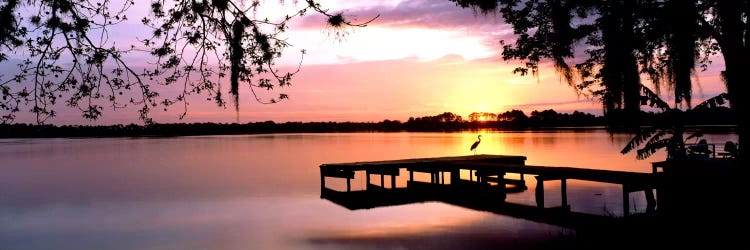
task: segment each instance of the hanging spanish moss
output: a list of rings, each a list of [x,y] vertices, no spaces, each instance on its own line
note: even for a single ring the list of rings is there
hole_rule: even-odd
[[[572,48],[573,41],[571,35],[571,13],[567,4],[560,1],[550,1],[550,13],[555,41],[552,45],[552,55],[554,62],[555,69],[559,72],[570,86],[575,86],[573,76],[573,72],[569,65],[565,62],[565,58],[573,57]]]
[[[667,43],[668,47],[666,52],[668,56],[668,60],[667,75],[670,83],[674,89],[675,104],[679,104],[684,101],[690,108],[691,96],[691,77],[694,72],[694,67],[697,55],[696,50],[696,33],[698,22],[698,17],[696,7],[694,1],[673,0],[668,2],[667,6],[672,14],[668,16],[668,30],[671,31],[667,38]]]
[[[268,36],[262,33],[254,26],[252,30],[253,34],[253,37],[255,41],[258,45],[262,53],[262,58],[264,62],[268,62],[272,60],[273,54],[271,50],[271,46],[269,42]]]
[[[235,21],[232,26],[232,36],[230,42],[230,57],[231,69],[230,82],[231,80],[230,92],[233,96],[234,104],[236,112],[239,112],[239,94],[238,90],[240,77],[240,72],[242,69],[242,60],[244,56],[244,51],[242,45],[242,40],[245,28],[241,21]]]

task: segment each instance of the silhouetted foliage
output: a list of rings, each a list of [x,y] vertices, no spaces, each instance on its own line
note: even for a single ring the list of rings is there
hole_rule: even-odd
[[[0,63],[17,64],[18,72],[8,76],[0,75],[0,107],[3,123],[14,120],[15,114],[28,105],[40,124],[57,114],[54,107],[59,102],[80,110],[84,118],[93,120],[100,117],[105,108],[120,109],[130,105],[140,106],[140,118],[146,123],[150,123],[149,112],[160,105],[165,109],[181,102],[183,111],[180,118],[186,114],[188,105],[186,97],[193,94],[203,94],[221,106],[226,106],[222,85],[228,81],[234,108],[239,109],[239,84],[247,86],[256,101],[263,103],[274,103],[289,97],[284,93],[264,101],[255,91],[288,86],[299,69],[286,72],[277,68],[276,63],[289,45],[280,34],[288,30],[288,21],[312,11],[326,15],[329,26],[334,29],[346,26],[364,26],[372,20],[357,24],[349,22],[341,13],[331,14],[314,0],[307,0],[300,4],[294,3],[297,10],[283,17],[265,16],[259,9],[268,4],[257,0],[220,0],[204,1],[184,0],[172,1],[158,0],[150,2],[150,13],[139,21],[152,31],[150,37],[140,38],[136,44],[123,44],[110,38],[110,33],[129,18],[129,10],[137,3],[133,0],[116,1],[29,0],[10,0],[0,2]],[[157,90],[157,86],[172,86],[180,91],[174,96],[165,97]],[[21,59],[19,63],[9,61],[8,53]]]
[[[217,123],[193,123],[189,124],[183,123],[138,125],[134,124],[126,125],[94,126],[63,126],[20,124],[0,124],[0,138],[24,138],[47,137],[120,137],[143,136],[180,136],[203,135],[226,135],[272,133],[289,133],[308,132],[312,133],[325,132],[356,132],[379,131],[399,131],[401,127],[401,122],[385,120],[381,122],[373,123],[347,122],[293,122],[277,123],[270,121],[241,124],[233,123],[229,124]]]
[[[523,111],[514,109],[514,110],[504,112],[497,115],[497,120],[500,121],[507,121],[514,122],[516,121],[528,119],[528,117]]]
[[[497,120],[497,114],[485,112],[474,112],[469,115],[469,121],[472,122],[476,122],[493,121]]]
[[[559,113],[553,110],[533,111],[529,118],[521,110],[513,110],[500,114],[497,121],[473,122],[464,120],[458,115],[448,112],[434,116],[412,117],[406,122],[395,120],[385,120],[378,122],[294,122],[276,123],[272,121],[237,124],[208,123],[176,124],[119,125],[103,126],[64,126],[17,124],[0,124],[0,138],[68,137],[112,137],[135,136],[174,136],[236,134],[323,132],[396,132],[400,131],[427,132],[445,132],[484,129],[518,130],[535,129],[559,129],[565,127],[580,127],[603,126],[605,122],[603,117],[577,111],[570,113]],[[695,109],[684,112],[683,117],[687,124],[709,125],[728,124],[733,124],[727,108],[720,108]],[[645,121],[650,121],[654,124],[661,124],[671,122],[671,117],[664,113],[650,113],[642,112]],[[700,119],[706,115],[717,117],[716,121],[727,121],[724,123],[713,123],[707,124],[705,119]]]
[[[529,118],[529,122],[538,126],[591,126],[604,125],[604,119],[591,114],[575,111],[571,114],[559,113],[553,110],[545,110],[543,111],[533,111]]]
[[[556,0],[522,1],[510,0],[482,1],[478,0],[451,0],[460,6],[478,8],[485,14],[500,12],[507,23],[511,24],[517,37],[513,43],[501,42],[503,49],[502,55],[505,60],[520,60],[525,63],[513,71],[522,75],[537,74],[539,63],[546,59],[551,60],[557,70],[570,85],[586,94],[599,97],[609,118],[609,125],[637,128],[639,119],[641,74],[648,75],[658,94],[663,82],[667,84],[675,97],[675,106],[691,107],[691,78],[697,65],[704,71],[711,62],[711,56],[722,53],[725,64],[723,75],[727,89],[727,98],[737,118],[747,110],[746,105],[741,97],[744,91],[741,85],[750,82],[747,59],[750,54],[750,0],[709,0],[705,1],[689,0],[612,0],[590,1]],[[741,119],[737,119],[741,145],[744,140],[746,127]],[[579,58],[582,53],[586,54],[587,58]]]
[[[406,123],[404,124],[407,130],[415,131],[419,130],[426,131],[456,131],[462,129],[463,119],[461,116],[450,112],[444,112],[444,113],[434,116],[416,117],[418,118],[410,117]]]
[[[669,159],[684,159],[688,156],[685,145],[687,140],[702,137],[702,131],[698,130],[692,131],[686,138],[686,130],[685,125],[690,123],[688,117],[698,117],[709,114],[708,110],[714,109],[723,110],[719,106],[724,104],[727,94],[721,94],[696,105],[694,109],[686,111],[670,107],[657,95],[645,86],[641,86],[644,97],[642,104],[659,108],[662,113],[662,119],[655,119],[650,127],[642,128],[629,142],[621,151],[622,155],[636,149],[638,159],[646,159],[662,148],[666,148]]]

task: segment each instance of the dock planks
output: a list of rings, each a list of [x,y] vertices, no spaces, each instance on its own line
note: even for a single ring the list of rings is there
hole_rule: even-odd
[[[409,172],[409,185],[414,186],[413,172],[431,173],[430,184],[436,184],[445,185],[444,175],[449,172],[451,177],[449,188],[453,186],[482,185],[487,186],[491,183],[495,183],[492,193],[500,200],[504,200],[505,194],[510,191],[526,190],[524,175],[535,175],[538,184],[535,188],[537,207],[544,209],[544,181],[561,181],[562,203],[560,207],[567,208],[567,180],[571,179],[616,184],[622,185],[623,199],[623,212],[625,216],[629,215],[629,193],[643,191],[647,200],[648,211],[653,211],[657,205],[652,190],[657,188],[659,175],[644,173],[608,170],[555,166],[545,166],[525,165],[526,156],[492,155],[475,155],[473,156],[464,156],[425,158],[328,164],[320,165],[321,177],[321,192],[326,192],[330,198],[333,191],[325,187],[325,177],[347,178],[347,192],[351,192],[349,181],[353,178],[355,171],[364,171],[367,179],[367,191],[373,191],[396,190],[395,179],[402,169]],[[448,203],[459,203],[463,202],[476,203],[481,201],[471,201],[470,198],[459,192],[455,198],[440,198]],[[380,175],[381,183],[380,188],[371,188],[369,176],[374,174]],[[468,170],[471,177],[470,181],[459,180],[460,170]],[[386,175],[391,177],[391,189],[386,189],[383,180]],[[514,174],[519,174],[520,179],[509,179],[504,176],[509,173]],[[423,199],[418,197],[411,197],[405,200],[418,200]],[[392,196],[399,193],[390,192]],[[436,185],[431,186],[438,189]],[[476,177],[476,183],[473,178]]]

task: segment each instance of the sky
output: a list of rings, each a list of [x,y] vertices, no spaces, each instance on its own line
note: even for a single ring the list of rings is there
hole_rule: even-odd
[[[155,122],[252,122],[272,120],[277,122],[296,121],[342,121],[375,122],[386,119],[406,121],[410,117],[418,117],[450,112],[466,117],[472,112],[486,112],[499,113],[515,109],[523,110],[528,114],[534,110],[554,109],[560,112],[580,111],[601,114],[601,105],[594,99],[579,94],[562,79],[547,62],[543,62],[538,76],[519,76],[512,73],[512,69],[522,64],[518,61],[502,61],[499,40],[514,41],[512,31],[499,15],[482,15],[471,9],[462,9],[450,1],[418,0],[362,0],[356,1],[334,0],[321,0],[322,5],[335,13],[342,11],[349,20],[362,21],[381,15],[365,28],[348,28],[346,37],[337,39],[326,26],[325,17],[319,14],[310,14],[294,20],[284,35],[292,45],[280,60],[281,65],[292,67],[299,63],[302,48],[307,51],[301,64],[301,71],[294,77],[292,86],[280,90],[291,98],[272,105],[256,103],[247,89],[240,89],[240,110],[238,114],[231,106],[223,108],[205,100],[205,96],[191,96],[186,118],[178,120],[181,108],[153,111],[151,115]],[[78,112],[58,105],[59,116],[47,122],[55,124],[81,124],[86,125],[139,123],[137,111],[133,108],[115,110],[105,109],[103,117],[96,121],[85,120]],[[694,97],[697,101],[714,96],[724,91],[723,84],[719,81],[718,73],[723,66],[721,58],[716,58],[708,71],[696,73]],[[294,1],[285,1],[283,6],[274,6],[278,1],[265,1],[266,7],[258,13],[278,16],[294,8]],[[111,35],[125,43],[133,40],[133,34],[138,28],[137,21],[132,27],[113,31]],[[16,122],[34,122],[33,115],[20,113]],[[135,13],[147,13],[144,6],[136,6]],[[277,90],[260,96],[273,97],[279,95]],[[141,20],[137,14],[129,14],[131,20]],[[669,99],[668,91],[664,91],[665,98]]]

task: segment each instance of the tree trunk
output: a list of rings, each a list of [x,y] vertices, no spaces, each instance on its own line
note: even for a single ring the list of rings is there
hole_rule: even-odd
[[[635,37],[633,29],[635,25],[634,14],[635,7],[637,3],[633,1],[627,1],[613,0],[604,5],[602,20],[602,37],[605,57],[602,70],[602,80],[606,91],[604,101],[605,109],[610,125],[632,129],[637,129],[639,125],[640,101],[640,81],[637,60],[634,54],[635,50]]]
[[[604,55],[604,62],[601,69],[602,79],[602,83],[605,88],[604,105],[606,113],[610,119],[614,116],[616,118],[620,116],[622,112],[614,112],[622,107],[622,96],[623,86],[621,75],[621,64],[622,60],[621,55],[618,51],[622,47],[620,33],[620,15],[618,6],[608,6],[601,12],[605,14],[601,17],[602,29],[602,36]],[[611,1],[611,5],[616,5],[616,1]]]
[[[623,42],[622,50],[621,50],[623,62],[622,75],[623,73],[623,88],[624,108],[626,120],[624,125],[630,129],[636,129],[639,127],[640,105],[640,85],[641,87],[637,61],[634,54],[636,39],[633,30],[635,26],[634,13],[637,2],[632,0],[625,0],[623,6],[622,25],[621,29]]]
[[[746,7],[742,1],[730,0],[718,0],[717,5],[718,15],[721,21],[720,29],[722,36],[721,48],[726,67],[725,76],[729,101],[738,122],[737,126],[739,141],[739,152],[740,164],[744,165],[746,142],[746,124],[740,116],[747,111],[746,105],[742,99],[741,84],[748,82],[750,79],[750,69],[746,60],[750,59],[750,54],[746,45],[743,34],[747,27],[742,20],[743,9]]]

